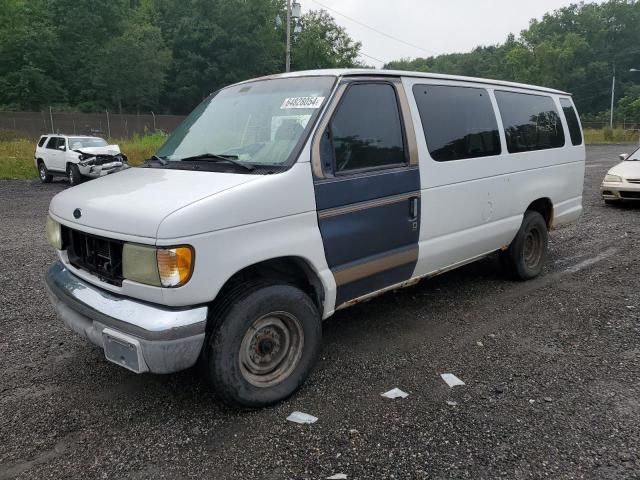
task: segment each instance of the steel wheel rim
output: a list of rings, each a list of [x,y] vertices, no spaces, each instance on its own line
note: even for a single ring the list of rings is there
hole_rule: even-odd
[[[73,169],[70,169],[69,172],[69,181],[72,185],[74,182],[74,178]]]
[[[44,165],[41,164],[39,168],[39,171],[41,180],[45,180],[46,178],[46,174],[45,170]]]
[[[239,359],[240,369],[243,376],[249,383],[257,387],[266,388],[280,383],[290,376],[300,362],[304,347],[304,333],[301,323],[295,316],[287,312],[279,311],[266,314],[254,321],[246,331],[240,346]]]
[[[536,227],[527,232],[524,240],[523,255],[524,263],[530,268],[535,268],[538,264],[542,256],[542,249],[543,241],[541,233]]]

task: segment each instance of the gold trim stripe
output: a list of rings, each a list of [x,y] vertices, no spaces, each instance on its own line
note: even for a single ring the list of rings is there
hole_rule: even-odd
[[[379,258],[357,265],[337,270],[333,272],[336,283],[338,286],[350,283],[396,267],[417,261],[418,257],[418,247],[416,246],[410,250],[406,250]]]
[[[385,197],[338,207],[322,210],[318,212],[318,218],[323,219],[377,207],[398,203],[416,197],[420,197],[420,191]]]

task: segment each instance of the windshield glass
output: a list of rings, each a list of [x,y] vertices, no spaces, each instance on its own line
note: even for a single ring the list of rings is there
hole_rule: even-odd
[[[625,161],[640,161],[640,148],[638,149],[636,149],[632,154],[627,157]]]
[[[170,161],[178,161],[185,158],[205,154],[226,155],[246,163],[256,165],[285,165],[294,148],[315,120],[325,99],[329,96],[335,77],[301,77],[258,81],[225,88],[205,100],[177,127],[158,152],[158,156]]]
[[[71,137],[67,140],[69,140],[70,149],[73,150],[91,147],[103,147],[108,145],[104,139],[96,137],[82,138]]]

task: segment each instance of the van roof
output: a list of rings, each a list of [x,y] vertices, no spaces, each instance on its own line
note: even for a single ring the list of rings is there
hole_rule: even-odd
[[[310,70],[285,73],[270,75],[246,81],[269,79],[274,78],[286,78],[312,76],[334,76],[338,77],[355,76],[370,76],[411,77],[460,81],[469,82],[539,91],[550,93],[565,95],[572,95],[563,91],[540,86],[497,80],[473,77],[450,75],[426,72],[407,71],[399,70],[367,69],[320,69],[318,70]]]

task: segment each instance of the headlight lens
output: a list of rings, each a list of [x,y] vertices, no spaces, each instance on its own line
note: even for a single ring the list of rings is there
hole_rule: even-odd
[[[194,252],[191,246],[181,246],[170,248],[159,248],[157,251],[157,264],[162,286],[167,287],[177,287],[185,284],[190,279],[193,269]]]
[[[156,248],[138,244],[126,243],[123,245],[122,258],[122,273],[124,278],[148,285],[161,286],[156,257]]]
[[[191,246],[183,246],[166,248],[162,247],[158,248],[139,244],[125,243],[123,247],[122,259],[123,277],[130,280],[149,285],[167,287],[178,287],[187,283],[191,276],[193,269],[194,252]]]
[[[48,241],[54,248],[58,250],[62,250],[62,245],[61,226],[59,223],[49,216],[48,215],[46,225],[46,230]]]
[[[605,174],[604,182],[617,183],[623,182],[621,177],[617,175],[607,174],[606,176]]]

